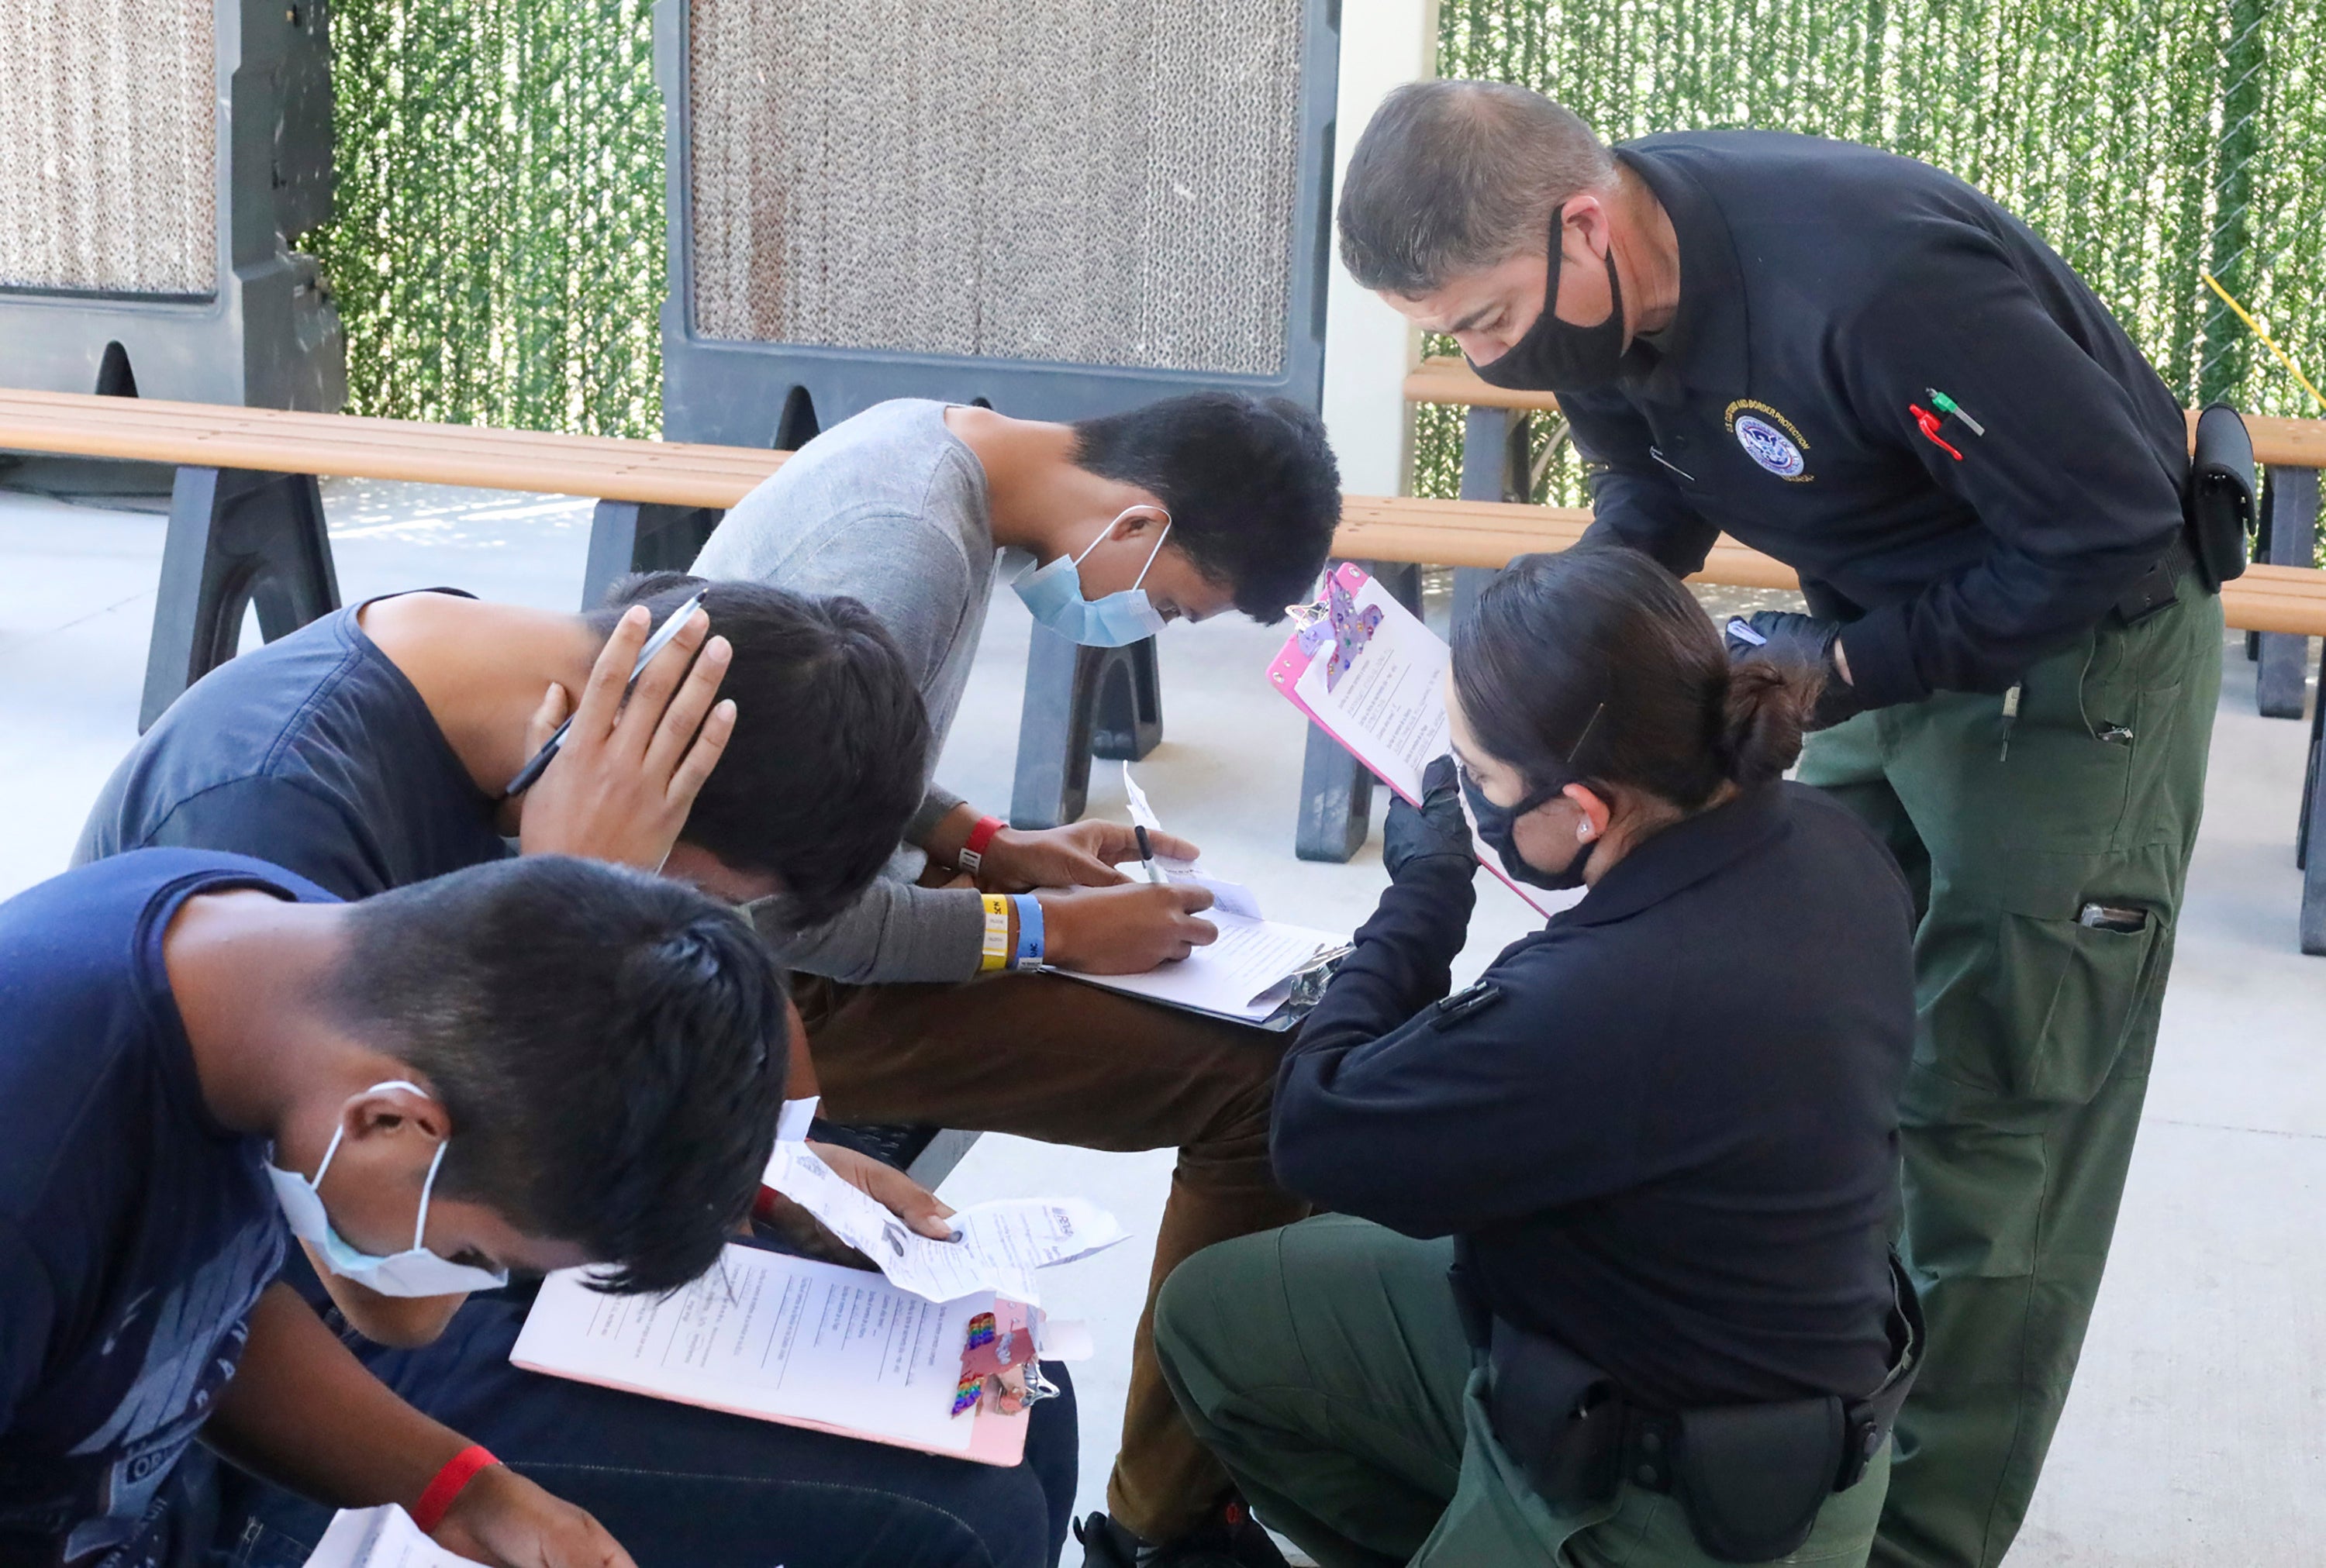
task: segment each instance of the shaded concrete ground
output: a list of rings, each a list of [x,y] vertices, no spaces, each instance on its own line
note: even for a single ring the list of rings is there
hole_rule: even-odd
[[[2207,807],[2144,1129],[2106,1288],[2035,1512],[2011,1562],[2031,1568],[2164,1568],[2191,1563],[2304,1565],[2326,1554],[2326,1247],[2319,1220],[2326,1168],[2326,960],[2298,954],[2292,845],[2306,726],[2256,716],[2251,666],[2230,646]],[[163,530],[152,474],[34,463],[1,476],[0,593],[0,897],[61,868],[93,793],[133,738]],[[1165,744],[1137,770],[1165,823],[1201,843],[1210,865],[1254,886],[1271,914],[1345,930],[1363,919],[1383,881],[1375,840],[1349,866],[1304,864],[1290,853],[1303,726],[1261,674],[1282,633],[1240,623],[1169,629],[1163,637]],[[334,480],[324,487],[343,598],[439,584],[548,608],[572,608],[579,590],[591,509],[586,501]],[[1171,1169],[1168,1153],[1110,1156],[989,1137],[944,1185],[952,1202],[1066,1192],[1087,1194],[1150,1237]],[[1056,1310],[1092,1319],[1101,1359],[1081,1369],[1084,1508],[1099,1507],[1124,1389],[1121,1363],[1145,1286],[1146,1249],[1137,1241],[1056,1273]],[[940,776],[989,810],[1007,812],[1028,621],[1007,590],[1001,591]],[[1456,979],[1533,925],[1528,910],[1491,878],[1481,878],[1481,908]],[[1103,763],[1093,770],[1093,812],[1123,815],[1119,771]],[[1135,1048],[1130,1041],[1092,1040],[1094,1053]],[[92,485],[132,493],[88,503]]]

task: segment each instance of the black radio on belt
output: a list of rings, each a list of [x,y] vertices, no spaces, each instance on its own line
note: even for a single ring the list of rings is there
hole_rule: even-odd
[[[2193,575],[2206,592],[2213,593],[2245,572],[2255,515],[2255,468],[2249,434],[2238,412],[2227,404],[2213,404],[2200,413],[2183,499],[2183,526],[2163,555],[2117,601],[2114,608],[2129,624],[2178,601],[2178,583],[2184,575]]]
[[[2255,524],[2255,462],[2249,433],[2238,411],[2225,403],[2208,405],[2199,417],[2184,506],[2190,545],[2199,579],[2210,592],[2241,576],[2247,563],[2247,545]]]

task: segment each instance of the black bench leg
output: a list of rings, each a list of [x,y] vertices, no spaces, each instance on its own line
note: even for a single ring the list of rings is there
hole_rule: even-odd
[[[1368,838],[1373,775],[1332,738],[1312,722],[1307,729],[1296,830],[1296,855],[1301,859],[1343,863],[1353,858]],[[1420,614],[1419,567],[1410,562],[1365,562],[1369,571],[1409,609]]]
[[[1011,824],[1021,829],[1045,829],[1077,821],[1086,810],[1091,756],[1139,760],[1160,743],[1159,673],[1152,638],[1114,649],[1082,647],[1037,624],[1031,630],[1010,811]]]
[[[340,596],[317,481],[314,477],[181,466],[176,472],[139,720],[142,734],[188,686],[236,654],[247,607],[256,604],[263,636],[271,642],[340,607]]]
[[[1306,860],[1346,863],[1362,848],[1369,833],[1373,775],[1326,732],[1313,723],[1307,725],[1296,837],[1296,856]]]
[[[2318,470],[2271,465],[2264,487],[2266,558],[2271,565],[2313,566],[2321,495]],[[2299,719],[2303,716],[2309,639],[2295,634],[2258,633],[2257,708],[2263,717]]]
[[[687,570],[723,516],[723,509],[600,500],[594,510],[584,576],[582,606],[586,610],[601,603],[609,588],[617,579],[632,572]]]
[[[2312,836],[2320,821],[2326,820],[2326,673],[2321,673],[2321,691],[2313,709],[2296,844],[2296,864],[2304,873],[2299,926],[2301,949],[2305,954],[2326,956],[2326,854],[2312,854]]]

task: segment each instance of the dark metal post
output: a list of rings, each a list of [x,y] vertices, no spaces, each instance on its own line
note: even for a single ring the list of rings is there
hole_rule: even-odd
[[[2269,564],[2314,567],[2320,502],[2320,485],[2318,470],[2270,465],[2264,487],[2266,558]],[[2297,634],[2258,633],[2257,708],[2262,716],[2299,719],[2304,715],[2306,674],[2310,639]]]
[[[721,508],[600,500],[594,510],[585,569],[582,601],[583,609],[597,607],[614,580],[630,572],[688,570],[724,514]]]
[[[2301,948],[2305,954],[2326,956],[2326,854],[2311,855],[2312,828],[2326,817],[2326,680],[2321,680],[2321,696],[2313,710],[2296,847],[2296,865],[2305,873],[2299,920]]]
[[[1135,761],[1150,753],[1160,741],[1159,675],[1153,638],[1115,649],[1082,647],[1037,624],[1031,629],[1010,812],[1011,825],[1022,829],[1050,828],[1078,820],[1085,811],[1092,755]]]
[[[1321,728],[1311,723],[1307,735],[1296,835],[1296,855],[1302,859],[1344,863],[1354,856],[1368,836],[1374,775]],[[1419,567],[1410,562],[1364,562],[1372,575],[1382,582],[1405,608],[1420,614]]]
[[[314,477],[181,466],[174,483],[139,721],[142,734],[188,686],[236,654],[246,609],[255,603],[263,636],[269,643],[339,608],[340,597],[317,481]]]

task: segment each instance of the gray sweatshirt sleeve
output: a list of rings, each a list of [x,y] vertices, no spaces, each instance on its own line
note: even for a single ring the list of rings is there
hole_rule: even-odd
[[[924,801],[907,824],[904,837],[906,842],[916,846],[924,845],[929,834],[941,821],[955,808],[964,803],[963,798],[933,784],[926,789]]]
[[[984,917],[981,895],[972,889],[926,888],[884,875],[851,906],[830,923],[805,931],[788,931],[768,917],[768,905],[754,906],[754,923],[784,966],[848,983],[892,982],[947,982],[969,979],[980,973]]]

